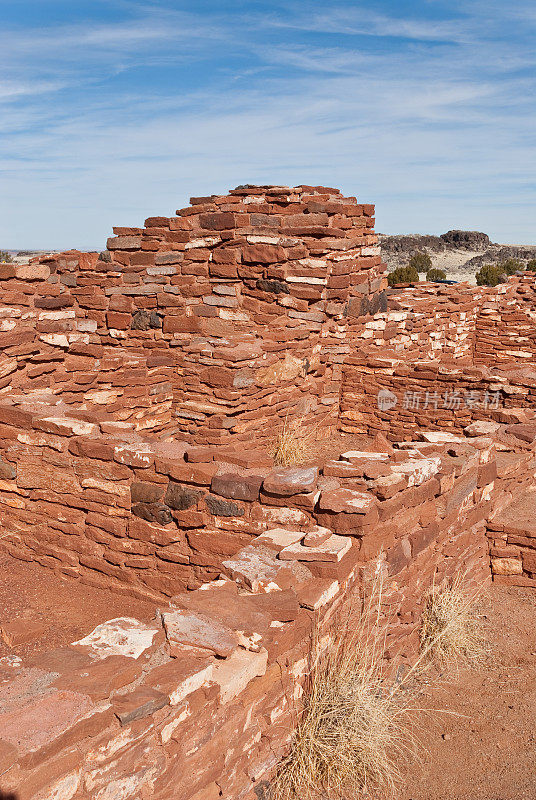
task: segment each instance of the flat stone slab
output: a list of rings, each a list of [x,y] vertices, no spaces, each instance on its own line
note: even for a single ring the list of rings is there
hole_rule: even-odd
[[[494,526],[500,526],[503,531],[507,533],[514,534],[530,538],[536,538],[536,492],[531,492],[513,502],[491,520]]]
[[[425,458],[413,458],[401,463],[396,463],[392,464],[392,472],[405,475],[408,481],[408,487],[417,486],[432,478],[437,474],[441,467],[441,460],[440,456],[433,456]]]
[[[343,557],[351,548],[351,540],[349,537],[332,534],[328,539],[321,544],[313,547],[300,544],[294,544],[282,550],[279,555],[280,560],[289,560],[294,559],[304,561],[318,561],[339,562]]]
[[[118,695],[114,698],[112,703],[114,712],[123,727],[137,720],[151,715],[169,703],[169,696],[151,687],[144,686],[140,686],[132,692],[122,695]]]
[[[110,620],[96,627],[89,635],[78,641],[74,642],[73,646],[82,647],[92,658],[102,659],[115,655],[125,656],[136,659],[152,646],[154,637],[160,629],[155,625],[149,625],[133,618],[124,617]]]
[[[341,454],[340,459],[350,461],[356,460],[371,461],[379,461],[383,462],[389,460],[389,454],[386,452],[373,452],[352,450]]]
[[[262,545],[278,551],[290,545],[300,541],[304,536],[303,532],[297,531],[291,531],[281,528],[277,528],[266,531],[262,534],[254,539],[253,542],[257,545]]]
[[[268,493],[280,496],[291,496],[297,494],[312,492],[316,487],[318,478],[318,468],[294,468],[290,467],[273,471],[263,482],[263,490]]]
[[[180,645],[201,648],[222,657],[228,657],[239,644],[239,638],[233,630],[214,619],[201,613],[179,609],[174,611],[164,613],[162,617],[168,641],[172,649],[180,649]]]
[[[426,442],[434,444],[453,443],[460,443],[465,441],[464,437],[459,436],[448,432],[440,431],[420,431],[418,434],[419,439]]]
[[[237,633],[242,648],[258,651],[265,636],[270,633],[272,621],[288,622],[295,619],[300,609],[294,593],[290,590],[275,591],[264,594],[238,594],[238,584],[230,581],[225,585],[213,585],[190,592],[175,596],[172,601],[174,607],[207,615],[216,619]]]
[[[190,694],[203,686],[208,684],[211,679],[215,658],[211,655],[201,655],[188,650],[183,653],[179,653],[167,663],[157,667],[149,672],[146,679],[152,687],[169,696],[170,705],[175,706]]]
[[[241,550],[234,558],[223,562],[223,566],[229,570],[232,579],[248,587],[254,592],[260,592],[277,590],[287,588],[296,583],[304,582],[310,578],[311,574],[307,568],[297,563],[283,563],[277,556],[276,551],[262,545],[249,545]]]
[[[305,547],[316,547],[326,542],[332,536],[332,531],[328,528],[320,526],[316,526],[316,528],[305,535],[302,542]]]
[[[89,697],[74,692],[58,690],[46,690],[41,696],[33,698],[31,702],[4,713],[0,713],[0,727],[2,739],[17,748],[21,754],[38,750],[48,745],[76,725],[81,719],[89,717],[97,708]]]
[[[323,491],[319,499],[319,508],[324,511],[343,512],[357,514],[367,514],[376,504],[376,498],[372,495],[365,492],[360,492],[349,489],[342,488],[337,490],[327,491]]]
[[[265,674],[267,667],[268,652],[264,649],[257,653],[253,653],[239,648],[227,659],[214,667],[212,679],[219,687],[222,705],[227,703],[243,691],[250,681]]]
[[[41,622],[17,618],[2,623],[0,630],[3,640],[9,647],[13,647],[37,640],[47,629],[45,625]]]
[[[320,578],[309,583],[298,591],[298,595],[300,603],[304,607],[314,611],[322,607],[332,600],[338,594],[340,586],[338,581],[330,578]]]
[[[466,435],[472,437],[489,436],[493,436],[500,427],[500,424],[496,422],[483,420],[479,420],[472,423],[465,428],[464,431]]]
[[[529,443],[533,443],[536,438],[536,423],[532,422],[533,423],[517,423],[509,425],[505,429],[507,433],[514,436],[522,441]]]

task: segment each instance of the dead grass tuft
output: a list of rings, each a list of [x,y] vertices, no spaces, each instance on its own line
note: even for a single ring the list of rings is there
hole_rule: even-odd
[[[481,586],[473,590],[468,587],[467,576],[459,573],[454,578],[440,586],[433,585],[427,596],[423,610],[420,635],[421,651],[429,660],[434,660],[442,669],[461,661],[476,664],[481,663],[487,651],[480,617],[475,605],[481,592]]]
[[[381,619],[383,582],[379,561],[373,587],[356,624],[355,617],[337,628],[335,639],[316,641],[303,699],[303,707],[288,756],[281,762],[272,786],[271,800],[307,800],[315,798],[354,798],[357,793],[372,790],[391,796],[400,780],[400,767],[415,750],[415,740],[410,732],[408,694],[397,681],[389,684],[384,673],[386,624]]]
[[[314,428],[309,431],[305,431],[302,418],[290,421],[286,416],[282,430],[278,435],[271,452],[275,463],[280,466],[290,466],[302,464],[311,457],[313,447],[312,443],[316,432]]]

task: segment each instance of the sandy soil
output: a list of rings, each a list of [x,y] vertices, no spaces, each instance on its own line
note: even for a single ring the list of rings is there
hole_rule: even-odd
[[[434,712],[423,715],[421,740],[428,753],[422,768],[412,767],[407,777],[407,788],[395,800],[536,800],[536,594],[530,590],[493,586],[489,590],[489,597],[485,604],[485,625],[491,650],[481,670],[462,670],[440,689],[428,690],[422,706]]]
[[[447,277],[452,280],[468,282],[476,286],[475,271],[474,266],[466,268],[465,265],[471,258],[481,255],[482,251],[457,250],[438,253],[430,253],[433,267],[444,270],[447,274]],[[420,278],[424,279],[425,275]]]
[[[58,577],[50,570],[39,565],[20,561],[5,554],[0,554],[0,628],[3,622],[16,619],[42,623],[44,630],[43,634],[33,642],[10,648],[0,637],[0,657],[14,654],[23,658],[64,646],[88,634],[97,625],[113,617],[130,616],[147,621],[154,617],[156,604],[111,591],[82,584],[78,580]]]

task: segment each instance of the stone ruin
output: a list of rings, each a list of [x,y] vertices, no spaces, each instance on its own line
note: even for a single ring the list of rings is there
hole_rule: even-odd
[[[535,275],[526,272],[495,288],[427,284],[389,291],[374,228],[374,208],[330,188],[244,186],[222,196],[195,198],[175,216],[149,218],[143,228],[116,228],[105,253],[66,252],[17,265],[0,265],[0,547],[12,556],[94,586],[158,601],[161,608],[151,625],[132,618],[110,619],[62,652],[45,654],[38,665],[3,667],[0,691],[0,791],[15,792],[18,800],[216,800],[258,800],[290,741],[314,625],[326,626],[361,591],[373,563],[386,574],[393,620],[388,639],[389,659],[409,657],[418,647],[420,611],[428,586],[463,570],[469,579],[536,587],[534,476],[536,371],[531,368],[536,348]],[[318,439],[346,436],[360,446],[295,467],[275,468],[268,447],[285,420],[296,420]]]

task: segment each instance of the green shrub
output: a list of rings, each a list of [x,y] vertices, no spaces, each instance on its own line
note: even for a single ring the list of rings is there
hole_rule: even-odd
[[[445,271],[437,268],[431,268],[426,274],[426,281],[434,281],[445,280],[447,276]]]
[[[496,265],[489,264],[484,266],[475,274],[477,285],[495,286],[504,281],[504,272]]]
[[[517,259],[511,258],[497,264],[491,265],[492,264],[484,265],[476,274],[476,280],[478,285],[482,285],[495,286],[504,281],[510,276],[523,269],[523,264]]]
[[[410,259],[408,263],[408,266],[416,269],[418,273],[424,273],[428,271],[432,267],[432,263],[430,255],[426,252],[415,252]]]
[[[523,263],[519,260],[514,258],[510,258],[496,265],[505,274],[508,276],[514,275],[516,271],[521,271],[524,269]]]
[[[392,271],[388,276],[388,282],[390,286],[402,283],[413,283],[419,281],[419,275],[416,268],[409,266],[401,266]]]
[[[1,251],[0,249],[0,263],[12,263],[13,259],[11,255],[6,251]]]
[[[536,272],[536,258],[528,261],[525,268],[527,270]]]

